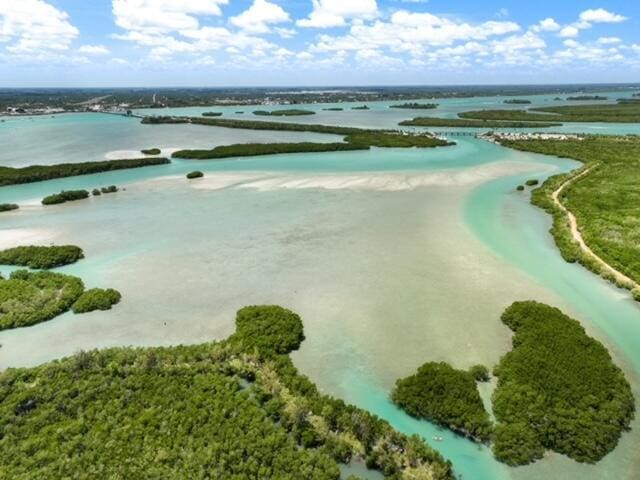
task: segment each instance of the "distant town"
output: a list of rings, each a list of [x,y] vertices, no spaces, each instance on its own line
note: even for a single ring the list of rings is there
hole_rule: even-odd
[[[477,96],[507,96],[545,94],[553,95],[574,93],[579,94],[605,92],[614,88],[619,91],[639,89],[639,84],[595,85],[477,86],[432,86],[309,88],[186,88],[94,89],[0,89],[0,115],[47,115],[68,112],[96,112],[126,114],[133,109],[154,108],[174,108],[196,106],[240,106],[253,105],[257,106],[386,101],[405,101],[423,99],[454,98],[467,98]]]

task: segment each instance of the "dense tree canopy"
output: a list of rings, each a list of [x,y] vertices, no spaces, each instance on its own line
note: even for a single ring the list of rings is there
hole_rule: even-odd
[[[0,251],[0,264],[23,266],[35,269],[49,269],[72,264],[85,257],[80,247],[70,245],[65,245],[63,246],[20,246]]]
[[[340,474],[337,462],[347,462],[353,457],[366,458],[367,464],[398,480],[410,471],[414,479],[453,480],[451,465],[416,437],[405,437],[376,417],[336,399],[322,395],[307,378],[299,374],[288,356],[276,353],[296,348],[302,339],[301,321],[293,312],[277,307],[250,307],[238,313],[238,329],[232,341],[204,345],[141,349],[115,349],[99,352],[81,352],[72,357],[31,369],[8,370],[0,375],[0,425],[4,425],[0,439],[0,478],[70,479],[82,475],[93,478],[174,478],[236,480],[251,478],[339,480]]]
[[[489,440],[492,429],[491,422],[480,397],[474,377],[468,372],[456,369],[445,363],[427,363],[421,366],[415,374],[397,381],[396,386],[392,394],[392,400],[412,416],[428,419],[445,426],[457,432],[481,441]]]
[[[52,165],[37,165],[19,168],[7,167],[4,166],[0,167],[0,186],[28,183],[74,176],[92,174],[103,172],[165,164],[170,163],[170,160],[166,158],[143,158],[141,159],[107,160],[94,162],[72,163]]]
[[[19,206],[16,204],[7,203],[4,203],[0,204],[0,212],[5,212],[19,209]]]
[[[520,150],[571,158],[584,162],[586,168],[591,168],[588,174],[569,184],[562,192],[561,201],[576,216],[581,233],[586,243],[599,257],[640,284],[640,217],[637,213],[640,197],[640,136],[588,136],[579,139],[563,140],[535,140],[501,141],[506,146]],[[583,169],[569,174],[558,175],[550,178],[541,187],[533,192],[532,203],[550,212],[554,218],[552,234],[564,258],[572,262],[579,261],[587,267],[598,273],[608,276],[599,264],[583,253],[577,243],[572,240],[565,213],[553,203],[552,193],[573,175],[578,175]]]
[[[507,309],[501,319],[514,332],[513,349],[502,358],[494,373],[498,378],[498,386],[493,396],[493,410],[499,423],[494,435],[494,453],[498,459],[513,465],[526,464],[539,458],[545,449],[553,450],[581,462],[596,462],[615,448],[623,431],[629,427],[635,408],[634,399],[629,384],[602,344],[587,335],[581,325],[555,308],[535,302],[517,302]]]
[[[69,310],[73,304],[83,292],[84,286],[79,278],[52,272],[31,272],[20,270],[12,273],[9,279],[0,279],[0,330],[28,326],[51,319]]]
[[[66,191],[64,190],[59,193],[50,195],[43,198],[41,203],[44,205],[54,205],[88,198],[90,193],[86,190],[72,190]]]
[[[111,289],[103,289],[96,288],[85,291],[76,301],[72,307],[73,313],[86,313],[98,310],[110,310],[112,306],[120,302],[121,298],[121,294],[117,290]]]

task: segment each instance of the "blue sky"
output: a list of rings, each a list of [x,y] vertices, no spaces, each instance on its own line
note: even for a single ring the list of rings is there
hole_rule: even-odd
[[[442,0],[0,0],[0,87],[65,86],[198,86],[452,84],[640,82],[640,1],[588,1]]]

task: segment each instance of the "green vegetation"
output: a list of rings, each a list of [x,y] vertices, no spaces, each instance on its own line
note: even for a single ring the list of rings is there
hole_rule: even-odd
[[[390,108],[401,109],[436,109],[438,106],[438,104],[428,103],[427,104],[414,102],[407,103],[399,104],[395,105],[391,105]]]
[[[81,248],[73,245],[66,245],[64,246],[21,246],[0,251],[0,264],[21,266],[33,269],[49,269],[72,264],[85,257]]]
[[[568,102],[569,101],[603,101],[608,100],[608,97],[595,95],[582,95],[578,96],[571,96],[567,97]]]
[[[200,178],[204,177],[204,176],[203,172],[199,171],[193,171],[189,173],[186,176],[187,179],[193,179]]]
[[[299,348],[304,338],[302,321],[298,315],[291,311],[278,306],[250,306],[237,311],[236,324],[237,337],[241,339],[244,349],[251,351],[256,348],[264,353],[275,354],[287,354]]]
[[[218,118],[182,117],[145,117],[141,123],[156,124],[191,123],[193,124],[227,128],[255,130],[288,131],[309,132],[342,135],[347,135],[353,133],[358,133],[366,130],[353,127],[332,126],[316,124],[302,124],[283,122],[259,121]]]
[[[580,462],[596,462],[614,449],[623,431],[628,429],[634,415],[635,405],[630,386],[621,370],[615,365],[606,349],[601,343],[586,335],[584,327],[557,309],[539,302],[516,302],[503,313],[502,320],[514,333],[513,350],[504,356],[493,372],[498,378],[498,385],[493,397],[493,408],[498,424],[494,434],[494,453],[499,460],[512,465],[522,465],[540,458],[544,450],[550,449]]]
[[[539,180],[535,179],[530,179],[525,182],[525,185],[530,187],[535,186],[539,184]]]
[[[344,143],[322,143],[302,142],[298,143],[240,144],[216,147],[210,150],[183,150],[173,153],[174,158],[193,159],[217,159],[250,156],[296,153],[327,152],[362,150],[369,150],[372,146],[386,148],[409,148],[413,147],[428,148],[453,145],[454,144],[429,135],[413,135],[398,133],[389,133],[378,131],[362,130],[358,133],[347,135]]]
[[[392,396],[393,401],[411,415],[419,418],[423,418],[436,422],[477,441],[488,441],[491,435],[492,427],[488,414],[485,409],[478,391],[475,378],[471,373],[455,369],[445,363],[426,363],[418,369],[416,374],[397,381]]]
[[[287,109],[283,110],[266,111],[262,110],[254,111],[253,114],[259,116],[298,116],[315,115],[315,111],[296,109]]]
[[[533,103],[529,100],[525,99],[507,99],[502,103],[507,104],[511,104],[522,105],[529,104]]]
[[[584,168],[571,173],[551,177],[533,193],[532,202],[552,214],[554,222],[551,232],[565,260],[572,262],[578,261],[596,273],[615,282],[611,274],[590,256],[584,253],[572,238],[566,215],[553,201],[552,193],[569,179],[578,175],[587,169],[591,169],[587,174],[568,184],[559,199],[575,216],[584,241],[599,257],[634,281],[640,284],[640,219],[637,214],[637,206],[640,202],[640,137],[589,136],[574,140],[535,140],[501,141],[504,146],[520,150],[575,159],[585,163]],[[619,284],[630,289],[631,285]]]
[[[632,102],[622,102],[624,103],[610,104],[578,105],[534,108],[527,110],[486,110],[463,112],[458,115],[466,119],[502,121],[530,121],[553,122],[596,122],[619,123],[635,123],[640,122],[640,104]]]
[[[454,118],[449,119],[430,117],[419,117],[412,120],[407,120],[400,123],[401,126],[441,127],[487,128],[485,129],[502,128],[544,128],[563,125],[560,123],[537,121],[535,122],[525,121],[468,119]],[[548,115],[545,120],[549,119]]]
[[[100,192],[103,194],[115,193],[118,192],[118,187],[114,185],[113,185],[106,187],[102,187],[100,188]]]
[[[67,177],[91,174],[117,170],[143,167],[170,163],[170,160],[166,158],[143,158],[141,159],[135,159],[113,160],[92,162],[60,164],[56,165],[36,165],[22,168],[0,167],[0,186],[37,182],[42,181]]]
[[[373,147],[388,148],[410,148],[414,147],[421,148],[430,148],[455,145],[454,143],[446,141],[430,135],[398,133],[388,133],[376,131],[364,131],[361,133],[347,135],[344,140],[353,145],[361,145],[365,148]]]
[[[71,201],[75,201],[88,198],[89,196],[89,192],[85,190],[76,190],[64,191],[64,190],[59,193],[47,196],[43,198],[41,203],[44,205],[52,205],[65,203]]]
[[[112,289],[103,289],[95,288],[86,291],[78,298],[72,306],[73,312],[77,314],[82,313],[86,313],[98,310],[104,311],[109,310],[116,304],[120,302],[121,298],[121,294],[116,290]]]
[[[19,207],[17,204],[3,203],[1,204],[0,205],[0,212],[5,212],[19,209]]]
[[[159,155],[161,152],[162,151],[158,148],[153,148],[149,149],[144,149],[140,152],[146,155]]]
[[[477,382],[486,382],[490,380],[490,374],[488,368],[483,365],[473,365],[469,370],[469,372],[472,376]]]
[[[82,293],[84,288],[82,281],[76,277],[50,272],[31,272],[24,270],[19,270],[12,273],[9,279],[0,279],[0,330],[29,326],[51,319],[69,310]]]
[[[202,113],[202,116],[207,117],[218,117],[222,116],[222,113],[220,112],[206,112]]]
[[[523,185],[518,185],[516,189],[518,190],[516,191],[523,191],[525,190],[525,186]]]
[[[323,143],[301,142],[299,143],[245,144],[238,144],[226,146],[219,146],[209,150],[182,150],[174,153],[172,157],[186,159],[217,159],[252,156],[296,153],[317,152],[326,152],[356,150],[363,149],[358,145],[353,145],[346,143]]]
[[[298,372],[287,354],[301,343],[302,325],[297,315],[278,307],[250,307],[239,312],[237,332],[226,341],[211,344],[165,348],[124,348],[93,352],[81,352],[72,357],[29,369],[14,369],[0,373],[0,423],[5,426],[0,441],[0,471],[5,478],[32,478],[47,479],[70,478],[82,474],[97,478],[183,478],[229,480],[251,478],[339,480],[338,462],[347,463],[353,458],[365,459],[368,466],[383,472],[388,479],[417,478],[436,480],[454,480],[451,465],[416,436],[408,437],[393,430],[387,423],[362,410],[321,394],[313,384]]]
[[[142,119],[142,124],[173,124],[190,123],[190,119],[188,117],[170,116],[147,116]]]
[[[101,193],[100,189],[96,188],[95,187],[92,191],[92,195],[95,196],[100,196],[101,194]]]

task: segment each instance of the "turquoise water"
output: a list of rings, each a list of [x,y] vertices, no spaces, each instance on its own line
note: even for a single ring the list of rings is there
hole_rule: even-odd
[[[531,177],[539,178],[578,167],[575,162],[511,151],[474,139],[460,139],[456,147],[427,150],[374,149],[368,152],[291,155],[219,161],[176,161],[169,165],[0,188],[0,201],[20,202],[22,210],[0,216],[0,246],[24,243],[74,243],[83,246],[88,258],[62,270],[82,276],[88,286],[113,286],[125,295],[117,309],[80,316],[69,314],[33,327],[0,333],[0,368],[33,365],[83,349],[121,345],[165,345],[200,342],[226,337],[233,329],[233,312],[247,303],[280,303],[298,311],[304,318],[307,339],[294,362],[324,390],[377,413],[405,433],[418,433],[453,462],[462,478],[493,479],[638,478],[638,424],[614,452],[596,466],[583,466],[554,454],[528,468],[512,469],[495,462],[488,450],[402,413],[389,402],[388,393],[396,380],[427,360],[445,360],[463,369],[478,362],[493,366],[510,347],[510,332],[499,321],[500,312],[513,301],[532,298],[558,305],[582,321],[590,333],[605,343],[628,374],[638,396],[640,364],[640,309],[626,294],[579,267],[561,260],[548,232],[550,218],[530,205],[526,194],[515,193],[514,186]],[[252,132],[192,126],[146,126],[122,117],[88,114],[0,123],[0,138],[11,142],[11,152],[3,151],[0,163],[17,165],[102,158],[110,152],[154,146],[168,148],[283,139],[282,132]],[[372,111],[322,112],[313,121],[387,127],[413,112],[392,111],[382,104],[371,104]],[[40,207],[40,197],[64,188],[91,188],[114,183],[127,189],[116,194],[56,207]],[[453,108],[468,108],[503,98],[438,101]],[[205,171],[205,179],[188,183],[183,174],[195,168]],[[637,125],[594,126],[613,133],[631,132]],[[294,134],[295,138],[326,140],[325,136]],[[482,397],[489,398],[492,387],[483,386]],[[431,441],[434,435],[443,436],[443,442]]]

